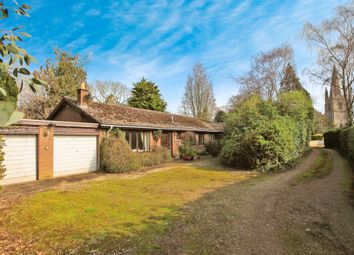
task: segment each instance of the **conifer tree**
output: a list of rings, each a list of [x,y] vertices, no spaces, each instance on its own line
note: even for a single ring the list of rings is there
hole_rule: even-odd
[[[158,87],[154,82],[146,80],[144,77],[138,82],[133,84],[133,88],[131,92],[131,96],[128,100],[128,105],[132,107],[152,110],[164,112],[166,109],[167,104],[161,96],[160,91]]]

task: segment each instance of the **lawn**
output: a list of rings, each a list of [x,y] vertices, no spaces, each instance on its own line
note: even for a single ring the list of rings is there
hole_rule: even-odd
[[[86,253],[93,250],[98,250],[105,253],[114,251],[145,254],[154,254],[159,248],[152,245],[152,240],[165,231],[171,223],[175,221],[183,213],[182,209],[184,205],[201,197],[206,192],[250,178],[253,174],[242,172],[216,170],[189,165],[175,165],[164,171],[150,173],[137,178],[117,178],[101,181],[92,181],[87,186],[76,189],[66,190],[55,190],[38,193],[27,198],[12,208],[6,216],[2,216],[1,226],[11,233],[19,235],[25,240],[30,240],[35,243],[35,250],[51,253],[67,253],[74,250],[75,253]]]

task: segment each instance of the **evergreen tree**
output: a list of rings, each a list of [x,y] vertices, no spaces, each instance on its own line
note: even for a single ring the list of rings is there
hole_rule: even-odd
[[[296,73],[292,65],[290,64],[288,64],[285,70],[285,73],[283,78],[281,82],[281,90],[286,92],[300,90],[298,91],[303,91],[307,96],[308,98],[312,98],[311,97],[309,93],[302,85],[299,79],[296,74]]]
[[[161,96],[158,86],[153,82],[147,80],[143,77],[139,82],[133,84],[133,88],[131,92],[131,96],[128,100],[128,105],[132,107],[152,110],[164,112],[166,109],[167,104]]]
[[[297,76],[295,71],[292,65],[290,64],[288,64],[285,70],[285,73],[283,78],[281,82],[281,87],[283,91],[289,91],[302,90],[303,88],[298,77]]]
[[[226,113],[226,112],[222,110],[218,110],[220,111],[217,111],[216,116],[215,114],[214,121],[217,122],[223,122],[225,121]]]

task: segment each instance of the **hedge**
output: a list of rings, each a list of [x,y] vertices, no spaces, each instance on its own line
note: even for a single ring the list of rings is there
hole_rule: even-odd
[[[326,132],[324,135],[324,140],[325,146],[326,148],[330,148],[338,150],[343,156],[347,158],[352,165],[354,165],[354,127],[349,127],[347,128],[339,129]]]
[[[339,138],[340,130],[338,129],[336,130],[332,130],[327,132],[323,134],[324,140],[324,144],[326,148],[333,148],[335,149],[339,147]]]

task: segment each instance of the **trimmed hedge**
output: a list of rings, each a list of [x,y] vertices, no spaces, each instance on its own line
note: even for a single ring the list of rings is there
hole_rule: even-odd
[[[336,130],[332,130],[327,132],[323,134],[324,140],[324,144],[326,148],[331,148],[335,149],[339,147],[339,138],[340,130],[338,129]]]
[[[341,152],[342,155],[348,159],[350,163],[354,166],[354,127],[349,127],[347,128],[339,129],[326,132],[324,135],[324,139],[325,147],[335,149]]]

